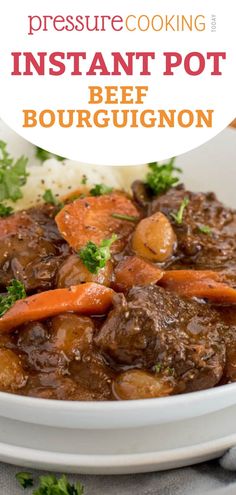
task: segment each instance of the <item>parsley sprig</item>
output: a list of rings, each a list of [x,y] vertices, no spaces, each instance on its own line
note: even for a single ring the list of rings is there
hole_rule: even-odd
[[[158,363],[153,366],[153,371],[158,374],[159,373],[160,373],[163,367],[162,363]]]
[[[42,148],[38,147],[36,147],[36,151],[35,152],[36,158],[37,158],[42,162],[44,162],[49,159],[54,158],[58,161],[64,161],[65,159],[65,158],[58,155],[52,153]]]
[[[58,478],[54,475],[45,475],[39,477],[39,486],[33,491],[33,495],[84,495],[84,487],[79,481],[74,484],[70,483],[66,475],[62,475],[62,477]],[[28,487],[33,486],[34,482],[31,474],[26,472],[16,473],[16,478],[20,484],[24,489]]]
[[[199,231],[204,234],[209,235],[212,233],[212,229],[207,225],[199,225],[198,228]]]
[[[13,279],[10,283],[7,288],[7,293],[0,296],[0,317],[4,315],[17,300],[24,299],[26,296],[26,292],[23,283],[16,279]]]
[[[45,202],[45,203],[50,204],[56,206],[60,206],[62,205],[57,198],[56,198],[51,189],[46,189],[42,197]]]
[[[179,182],[179,178],[176,174],[182,173],[181,169],[174,166],[175,158],[174,156],[170,161],[164,164],[161,164],[157,162],[150,163],[148,164],[149,172],[147,173],[146,180],[145,184],[149,187],[153,194],[157,195],[165,192],[170,188],[175,185]]]
[[[23,197],[21,187],[26,184],[28,174],[26,170],[26,166],[29,159],[23,156],[16,160],[16,161],[12,158],[7,150],[7,145],[5,142],[0,140],[0,201],[8,200],[9,199],[15,202],[19,199]]]
[[[20,472],[15,475],[15,476],[17,480],[21,486],[21,487],[25,489],[29,487],[32,487],[34,482],[33,483],[33,478],[31,474],[26,472]]]
[[[40,476],[39,481],[40,479],[40,484],[39,488],[34,491],[32,495],[83,495],[84,491],[84,486],[79,482],[74,483],[76,484],[71,484],[68,480],[67,476],[63,475],[62,477],[58,479],[53,475],[48,475],[46,476]]]
[[[114,233],[110,239],[105,239],[98,245],[91,241],[87,242],[86,246],[81,249],[78,254],[83,263],[86,267],[91,273],[96,274],[103,268],[105,267],[107,262],[111,257],[110,248],[113,243],[117,240],[117,237]]]
[[[93,188],[90,190],[90,194],[93,196],[99,196],[111,193],[113,190],[113,188],[101,183],[102,184],[95,184]]]
[[[80,181],[82,185],[86,185],[88,181],[88,177],[84,174],[83,175],[81,181]]]
[[[116,213],[112,213],[111,215],[113,218],[122,220],[132,222],[134,223],[138,222],[139,218],[138,217],[129,215]]]
[[[0,217],[6,217],[12,214],[14,210],[13,209],[11,206],[7,206],[2,203],[0,203]]]
[[[152,369],[154,373],[158,374],[162,372],[163,374],[170,375],[174,375],[175,371],[175,369],[170,367],[164,367],[162,363],[158,363],[154,365]]]
[[[187,206],[188,206],[189,202],[189,198],[185,197],[182,202],[177,213],[171,212],[170,214],[171,216],[174,220],[176,224],[181,225],[183,221],[184,211]]]

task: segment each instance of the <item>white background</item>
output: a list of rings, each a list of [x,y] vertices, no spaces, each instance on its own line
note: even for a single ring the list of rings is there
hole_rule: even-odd
[[[226,127],[236,114],[235,93],[235,45],[234,24],[236,9],[234,2],[217,0],[178,0],[158,0],[139,0],[121,3],[108,0],[92,0],[81,2],[58,0],[49,4],[48,0],[18,2],[9,0],[2,11],[0,38],[1,47],[0,62],[0,116],[11,128],[31,142],[65,157],[88,163],[115,165],[139,164],[164,159],[185,152],[198,146],[210,139]],[[47,129],[38,126],[31,129],[23,129],[22,108],[33,108],[40,111],[46,108],[75,109],[83,108],[95,111],[95,106],[87,105],[88,85],[149,85],[149,93],[143,106],[130,105],[126,108],[180,109],[214,109],[213,129],[180,128],[126,129],[119,129],[111,127],[105,129],[91,128],[79,129],[75,127],[68,129],[63,129],[57,126]],[[107,77],[98,77],[72,76],[68,73],[60,77],[44,76],[11,76],[12,60],[10,55],[11,51],[48,51],[87,51],[88,62],[96,51],[102,51],[106,60],[110,60],[109,54],[113,51],[125,52],[130,51],[155,51],[157,55],[156,63],[152,64],[152,77],[133,76]],[[160,33],[151,31],[131,33],[124,30],[120,32],[52,32],[41,32],[31,36],[27,35],[28,30],[27,15],[70,15],[120,15],[124,17],[130,14],[142,15],[169,14],[204,14],[207,18],[207,31],[198,33]],[[210,76],[210,64],[204,74],[193,78],[185,73],[183,69],[177,69],[174,77],[163,76],[163,58],[161,54],[165,51],[179,51],[184,55],[191,51],[198,51],[204,54],[209,51],[227,51],[227,60],[223,64],[223,76],[219,77]],[[217,15],[217,30],[214,34],[210,32],[210,21],[211,13]],[[109,105],[108,109],[118,107]]]

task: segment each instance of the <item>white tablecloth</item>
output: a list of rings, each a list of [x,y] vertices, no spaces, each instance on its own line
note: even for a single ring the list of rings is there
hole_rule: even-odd
[[[192,467],[163,472],[137,475],[109,476],[98,476],[68,475],[71,481],[80,480],[85,487],[85,495],[189,495],[236,495],[236,472],[227,471],[221,467],[217,461],[211,461],[211,462],[198,465]],[[0,495],[31,495],[31,488],[23,491],[15,479],[15,473],[26,469],[0,463]],[[30,470],[36,480],[42,472]]]

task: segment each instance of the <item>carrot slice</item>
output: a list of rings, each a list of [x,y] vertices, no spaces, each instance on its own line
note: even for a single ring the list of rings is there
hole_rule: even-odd
[[[153,283],[157,283],[162,277],[163,273],[159,268],[143,259],[136,256],[130,256],[119,262],[115,270],[114,288],[119,291],[126,290],[136,285],[148,285]]]
[[[0,319],[0,333],[10,332],[14,328],[27,322],[54,316],[66,312],[75,312],[80,314],[89,315],[103,314],[107,312],[112,303],[114,292],[110,289],[95,283],[86,283],[81,285],[73,286],[68,289],[57,289],[36,294],[20,300],[15,303]]]
[[[236,290],[231,287],[222,281],[223,275],[219,272],[210,271],[184,270],[175,270],[171,271],[166,271],[158,284],[167,289],[186,297],[192,297],[205,298],[220,303],[236,303]]]
[[[118,234],[118,240],[112,246],[111,250],[118,253],[124,246],[127,238],[134,228],[136,222],[131,222],[126,220],[114,218],[111,214],[116,213],[133,217],[139,217],[139,212],[128,197],[124,194],[120,193],[114,193],[95,197],[87,197],[83,199],[79,199],[67,205],[60,211],[56,217],[56,223],[62,235],[71,246],[75,249],[79,249],[86,245],[89,240],[99,245],[103,239],[111,237],[112,233]]]

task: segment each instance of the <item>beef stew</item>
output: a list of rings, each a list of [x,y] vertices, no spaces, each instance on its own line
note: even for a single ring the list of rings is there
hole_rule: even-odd
[[[213,193],[194,193],[185,189],[184,185],[173,185],[159,193],[150,189],[150,185],[141,181],[134,181],[131,196],[122,191],[111,191],[94,197],[89,190],[82,197],[66,198],[58,205],[41,204],[33,208],[0,219],[0,283],[1,287],[0,348],[0,391],[48,399],[87,401],[122,400],[162,397],[205,389],[236,381],[236,212],[224,206]],[[19,287],[24,288],[25,294],[17,293]]]

